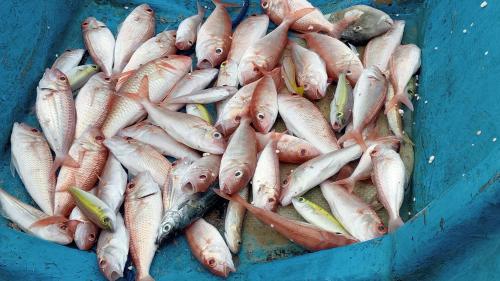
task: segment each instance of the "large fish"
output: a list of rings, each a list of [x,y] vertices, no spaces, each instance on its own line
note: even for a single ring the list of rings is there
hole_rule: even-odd
[[[158,246],[155,242],[157,231],[159,227],[163,210],[161,194],[158,185],[148,173],[143,172],[137,175],[127,186],[124,208],[125,224],[130,236],[130,252],[133,263],[136,269],[136,280],[155,280],[149,275],[149,270],[156,251]]]
[[[205,12],[205,10],[197,0],[197,14],[189,17],[183,20],[179,25],[177,30],[177,34],[175,40],[175,46],[180,50],[187,50],[191,48],[196,41],[198,31],[201,26]]]
[[[213,68],[217,66],[226,59],[231,43],[232,28],[231,25],[231,19],[225,8],[226,6],[230,6],[232,5],[223,3],[219,0],[213,0],[213,2],[216,6],[210,15],[202,25],[198,31],[195,50],[198,59],[197,66],[200,68]]]
[[[339,144],[349,139],[353,139],[366,150],[367,147],[362,135],[363,130],[375,119],[385,100],[387,89],[387,80],[382,72],[375,66],[371,66],[364,70],[358,82],[354,88],[353,93],[354,99],[352,115],[353,115],[352,122],[353,126],[352,130],[346,133],[339,139]]]
[[[152,147],[139,141],[130,138],[115,136],[104,141],[104,144],[119,161],[127,168],[128,172],[135,176],[142,172],[148,172],[150,175],[160,187],[164,186],[167,182],[168,178],[168,174],[171,168],[170,162],[162,155]]]
[[[330,122],[334,131],[339,132],[350,122],[351,118],[354,99],[351,84],[347,81],[345,73],[341,73],[338,78],[337,84],[334,96],[330,106]]]
[[[266,35],[269,23],[269,19],[267,15],[259,15],[253,14],[241,22],[236,28],[232,36],[232,43],[226,61],[221,64],[221,66],[217,82],[218,86],[237,86],[239,85],[237,68],[244,53],[250,45],[251,45],[257,40]]]
[[[11,137],[11,159],[13,165],[20,177],[26,189],[35,202],[40,208],[44,212],[49,215],[53,215],[53,199],[56,181],[55,176],[51,171],[53,161],[51,152],[48,144],[42,133],[38,130],[23,123],[15,122],[13,127]]]
[[[67,49],[60,55],[57,58],[51,67],[53,69],[57,69],[66,75],[67,75],[70,70],[79,65],[79,64],[82,60],[85,50],[83,49]]]
[[[142,44],[153,36],[155,31],[155,14],[151,7],[147,4],[142,4],[137,7],[131,12],[120,26],[116,39],[114,54],[114,61],[113,72],[117,74],[121,73],[133,54]]]
[[[234,201],[230,201],[228,204],[225,215],[224,232],[224,237],[228,246],[230,250],[233,254],[238,254],[239,250],[242,243],[242,236],[241,232],[246,212],[246,208],[240,204]],[[245,200],[248,200],[249,190],[248,186],[240,190],[238,194]]]
[[[298,95],[294,95],[285,93],[280,93],[278,96],[278,102],[279,114],[284,121],[289,132],[296,136],[306,140],[318,149],[322,153],[327,153],[338,149],[337,139],[328,122],[318,108],[310,101]]]
[[[123,277],[123,273],[127,259],[129,250],[129,233],[125,225],[121,214],[117,212],[116,219],[116,226],[114,232],[106,231],[102,231],[97,242],[96,252],[98,265],[100,270],[107,279],[111,281],[115,281],[121,277]]]
[[[69,190],[77,206],[84,215],[91,221],[100,228],[105,230],[114,231],[116,223],[116,215],[114,211],[109,208],[107,204],[94,195],[93,193],[82,190],[76,187],[71,187]]]
[[[79,162],[79,168],[72,167],[63,165],[58,175],[54,203],[54,214],[68,216],[75,205],[74,201],[68,191],[70,187],[76,187],[81,189],[87,191],[93,188],[105,165],[108,154],[107,148],[103,145],[104,137],[98,129],[92,128],[83,133],[80,138],[75,140],[68,154]]]
[[[107,161],[99,179],[99,184],[97,188],[96,195],[104,202],[108,205],[110,209],[117,213],[122,205],[124,198],[125,191],[127,183],[127,174],[120,163],[113,155],[109,155]]]
[[[75,67],[68,71],[67,76],[71,89],[74,92],[79,89],[83,87],[88,81],[91,77],[98,73],[100,69],[98,65],[92,64],[86,64],[84,65],[80,65]]]
[[[67,154],[69,150],[74,138],[76,117],[74,100],[67,77],[60,70],[55,69],[46,69],[44,74],[37,87],[36,110],[37,117],[44,134],[50,146],[55,153],[55,157],[51,173],[54,173],[63,164],[78,167],[78,163]]]
[[[399,154],[394,150],[380,146],[376,146],[370,154],[373,162],[373,168],[372,179],[377,188],[378,198],[388,212],[389,216],[389,220],[388,224],[389,232],[392,232],[404,224],[399,214],[399,211],[404,198],[404,190],[406,181],[405,166]]]
[[[174,55],[170,55],[152,61],[144,65],[131,75],[125,83],[119,88],[120,95],[116,97],[105,121],[103,125],[103,133],[108,138],[113,136],[121,129],[136,122],[147,114],[140,103],[129,97],[129,95],[134,94],[149,98],[151,102],[156,103],[161,101],[181,78],[188,72],[191,66],[191,58],[186,56]],[[141,86],[141,82],[147,75],[149,84]]]
[[[328,181],[326,181],[321,184],[321,190],[323,195],[328,203],[333,214],[342,224],[347,231],[354,237],[360,241],[364,241],[376,238],[385,234],[387,230],[375,211],[365,202],[353,193],[349,193],[346,189],[341,186]]]
[[[309,160],[318,156],[321,154],[319,150],[315,148],[312,144],[305,140],[287,134],[281,133],[271,132],[267,134],[256,133],[258,148],[259,152],[263,150],[267,143],[274,139],[277,143],[277,154],[280,162],[299,164]]]
[[[325,96],[327,85],[328,87],[328,78],[325,64],[318,54],[301,46],[296,43],[289,43],[291,46],[291,53],[296,69],[296,74],[298,85],[304,88],[304,93],[309,99],[318,100]]]
[[[56,243],[66,245],[73,241],[74,224],[75,223],[61,216],[55,216],[51,217],[39,210],[29,205],[22,202],[9,194],[0,187],[0,215],[12,222],[23,231],[38,238]]]
[[[146,121],[142,121],[129,127],[120,130],[117,135],[119,136],[132,138],[149,145],[156,149],[157,151],[166,156],[170,156],[176,158],[187,158],[193,160],[199,159],[200,157],[199,153],[193,149],[177,141],[168,134],[161,128]]]
[[[279,61],[287,43],[287,36],[289,28],[296,20],[313,11],[313,8],[305,8],[297,11],[287,16],[279,26],[263,37],[253,42],[253,44],[248,47],[241,58],[238,68],[238,80],[241,85],[245,85],[254,81],[261,77],[262,74],[259,68],[269,71],[273,70]]]
[[[93,61],[99,66],[106,76],[111,76],[112,72],[114,53],[115,43],[115,39],[112,33],[106,25],[102,22],[93,17],[88,17],[83,21],[81,25],[84,43],[91,56]]]
[[[399,102],[404,103],[409,109],[413,111],[413,106],[405,90],[406,86],[413,75],[417,72],[420,67],[421,62],[420,59],[421,50],[418,46],[411,44],[398,46],[392,55],[389,63],[390,67],[390,78],[395,94],[389,102],[385,110],[386,113]]]
[[[317,251],[351,244],[357,242],[355,239],[346,238],[344,235],[337,234],[323,230],[313,225],[304,222],[286,218],[276,213],[259,208],[252,205],[247,202],[237,194],[227,195],[217,190],[217,194],[229,200],[234,201],[242,205],[258,219],[272,228],[288,239],[310,251]]]
[[[366,5],[355,5],[331,14],[329,21],[335,24],[344,21],[345,23],[345,18],[354,12],[362,12],[361,16],[349,25],[342,31],[341,36],[344,39],[355,44],[363,44],[372,38],[380,35],[386,32],[390,29],[394,22],[389,15],[382,11]]]
[[[149,39],[145,42],[134,52],[126,66],[124,67],[123,72],[127,72],[129,71],[138,69],[142,65],[155,59],[165,56],[170,55],[174,55],[176,52],[175,42],[176,38],[176,30],[164,30],[164,31]]]
[[[75,139],[79,138],[85,131],[92,127],[101,128],[111,107],[115,92],[114,89],[114,85],[110,82],[110,78],[103,73],[98,73],[90,78],[90,79],[80,91],[78,95],[75,99],[76,117]]]
[[[260,154],[256,166],[252,181],[252,190],[253,194],[252,199],[252,204],[257,207],[271,211],[275,211],[278,203],[281,188],[280,185],[280,171],[279,162],[276,145],[276,140],[270,140]]]
[[[303,96],[304,92],[304,87],[298,87],[296,79],[296,67],[293,58],[291,48],[291,44],[288,44],[282,55],[280,63],[281,63],[281,75],[283,79],[285,85],[289,92],[297,94]]]
[[[364,67],[357,55],[357,54],[341,41],[327,35],[316,33],[308,33],[301,36],[307,41],[307,44],[311,50],[317,53],[324,61],[326,65],[327,74],[330,79],[337,80],[339,75],[342,73],[346,73],[348,80],[354,85],[358,80]]]
[[[248,184],[254,174],[257,159],[257,149],[256,138],[254,129],[250,125],[250,120],[246,118],[243,119],[238,127],[231,137],[227,146],[227,148],[222,157],[219,175],[219,180],[220,188],[223,192],[231,194],[237,192],[246,185]]]
[[[74,241],[79,250],[90,250],[93,246],[97,240],[99,229],[96,225],[85,216],[78,207],[74,207],[69,217],[70,220],[79,221],[75,228],[74,237]]]
[[[385,73],[388,69],[389,61],[393,53],[400,44],[403,34],[405,26],[405,21],[395,21],[394,23],[388,31],[382,35],[376,37],[369,41],[364,51],[363,63],[366,68],[373,66],[378,67],[381,71]]]
[[[264,76],[258,83],[255,89],[250,103],[249,114],[253,125],[258,132],[265,133],[269,132],[276,120],[278,115],[277,89],[278,85],[276,85],[272,76],[275,73],[279,73],[279,67],[276,71],[270,72],[263,70]]]
[[[223,277],[227,277],[230,272],[235,272],[236,270],[233,263],[231,253],[224,240],[217,229],[202,218],[201,218],[189,226],[185,231],[186,239],[193,255],[209,270],[216,275]]]
[[[221,156],[217,155],[213,155],[209,154],[204,156],[200,159],[196,160],[187,168],[186,172],[182,178],[181,182],[182,190],[188,193],[207,192],[209,186],[213,184],[218,177],[221,159]]]

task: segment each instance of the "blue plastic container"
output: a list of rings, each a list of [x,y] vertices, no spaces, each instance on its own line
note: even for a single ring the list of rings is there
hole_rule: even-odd
[[[367,242],[270,262],[262,261],[262,250],[243,248],[236,263],[238,272],[229,276],[231,280],[500,280],[500,139],[500,111],[498,90],[500,67],[500,2],[489,0],[486,7],[481,7],[482,0],[399,0],[356,1],[312,0],[325,14],[358,3],[370,4],[408,22],[404,41],[417,43],[423,50],[419,90],[420,100],[415,102],[413,137],[415,144],[415,166],[412,183],[413,198],[406,203],[411,219],[395,233]],[[35,88],[43,72],[64,49],[82,47],[80,24],[86,16],[94,16],[107,23],[113,31],[136,4],[123,1],[65,1],[61,0],[27,1],[0,1],[1,28],[0,95],[0,143],[3,153],[0,159],[1,186],[26,202],[31,202],[19,179],[11,177],[9,167],[10,151],[9,138],[13,121],[23,121],[35,125],[36,119],[32,110],[36,94]],[[7,221],[0,217],[0,280],[104,280],[97,268],[95,254],[45,242],[10,228]],[[150,272],[158,280],[208,280],[217,279],[202,267],[191,254],[183,237],[178,237],[175,242],[160,248]],[[194,1],[168,1],[148,0],[157,13],[157,30],[176,27],[181,19],[195,13]],[[249,13],[260,12],[258,1],[251,1]],[[430,165],[427,160],[433,155],[435,159]],[[207,1],[202,1],[203,5],[214,7]],[[231,8],[234,17],[239,10]],[[127,271],[128,279],[133,276]]]

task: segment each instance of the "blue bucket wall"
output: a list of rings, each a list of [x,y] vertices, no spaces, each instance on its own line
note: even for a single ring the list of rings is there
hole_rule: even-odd
[[[403,280],[492,280],[500,277],[500,220],[498,216],[500,209],[500,156],[499,141],[494,143],[493,138],[500,137],[500,108],[497,96],[500,61],[498,37],[500,17],[499,1],[489,1],[485,8],[480,7],[482,0],[399,1],[311,1],[327,13],[358,3],[370,3],[394,16],[411,20],[405,40],[415,42],[423,49],[423,57],[419,90],[420,100],[415,102],[416,107],[412,134],[415,142],[415,165],[412,186],[415,201],[411,200],[409,210],[414,216],[397,232],[378,239],[354,245],[266,263],[251,263],[251,254],[243,249],[239,256],[238,272],[230,276],[231,280],[378,280],[396,279]],[[63,49],[81,47],[80,26],[81,20],[90,15],[103,19],[113,31],[129,11],[123,6],[135,6],[121,1],[4,1],[0,3],[0,14],[2,19],[0,45],[2,56],[0,68],[0,103],[2,110],[0,114],[0,144],[3,151],[0,161],[1,185],[14,195],[32,204],[19,179],[11,177],[9,165],[10,152],[9,137],[13,121],[23,121],[36,125],[36,120],[31,109],[35,99],[35,88],[43,71]],[[95,254],[45,242],[10,228],[6,220],[0,218],[0,280],[102,280],[96,264]],[[191,255],[184,238],[180,237],[175,242],[161,248],[155,258],[151,272],[158,280],[207,280],[218,279],[206,271]],[[175,27],[181,19],[195,12],[195,5],[189,1],[178,3],[154,0],[149,2],[158,14],[158,30]],[[259,12],[258,3],[252,0],[249,12]],[[428,164],[428,158],[435,155],[434,163]],[[214,7],[206,1],[202,3]]]

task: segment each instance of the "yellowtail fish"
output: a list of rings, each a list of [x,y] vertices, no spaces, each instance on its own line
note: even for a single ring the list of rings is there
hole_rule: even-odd
[[[230,201],[228,204],[226,213],[225,217],[224,232],[224,236],[230,251],[234,254],[238,254],[242,241],[242,237],[241,233],[244,219],[246,212],[246,208],[240,204],[234,201]],[[238,193],[244,200],[248,200],[249,192],[249,187],[247,186],[242,189]]]
[[[67,77],[72,91],[75,91],[83,87],[92,76],[97,73],[100,69],[97,65],[93,64],[85,64],[87,65],[83,65],[77,66],[68,71]]]
[[[327,211],[318,205],[310,201],[303,197],[292,198],[292,203],[295,209],[306,221],[324,230],[334,233],[338,233],[350,237],[350,235],[345,229],[338,221],[335,217],[334,217]]]
[[[291,52],[289,47],[286,48],[282,56],[282,59],[281,74],[287,88],[291,93],[295,93],[301,95],[302,97],[304,93],[304,89],[303,87],[299,87],[296,82],[296,72],[295,65],[293,61]]]
[[[115,212],[108,207],[103,201],[96,196],[89,192],[80,189],[72,186],[69,190],[75,202],[78,207],[87,218],[93,222],[102,229],[111,231],[115,230],[116,221],[116,217]]]
[[[297,81],[300,86],[304,88],[305,93],[308,98],[314,100],[319,100],[325,96],[328,83],[328,79],[325,62],[320,57],[317,53],[299,45],[290,40],[288,44],[291,46],[291,52],[294,64],[296,66],[297,74]]]
[[[335,92],[335,94],[330,106],[330,122],[333,128],[336,132],[340,132],[349,122],[352,114],[353,103],[353,99],[352,88],[349,82],[347,81],[345,73],[341,73],[339,76]]]

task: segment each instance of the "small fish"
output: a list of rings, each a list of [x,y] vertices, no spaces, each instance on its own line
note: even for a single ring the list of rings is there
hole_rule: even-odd
[[[348,46],[338,39],[325,35],[317,33],[308,33],[301,36],[307,41],[307,44],[311,50],[317,53],[325,62],[327,73],[329,78],[336,80],[341,73],[346,73],[347,79],[354,85],[358,80],[363,70],[363,65],[358,57]]]
[[[215,4],[215,8],[210,15],[198,30],[195,49],[196,55],[198,59],[197,66],[199,68],[213,68],[217,66],[226,59],[231,43],[232,28],[231,25],[231,18],[225,8],[234,5],[223,3],[219,0],[211,1]]]
[[[281,64],[281,71],[283,80],[287,88],[291,93],[298,94],[303,96],[304,92],[304,87],[298,87],[296,80],[296,67],[293,60],[289,44],[283,53]]]
[[[121,73],[133,54],[144,42],[153,37],[155,30],[155,13],[151,7],[147,4],[142,4],[134,9],[121,24],[117,34],[114,52],[114,59],[113,72],[117,74]]]
[[[348,124],[351,118],[354,98],[353,97],[352,88],[349,82],[347,81],[345,73],[341,73],[338,78],[337,84],[334,96],[330,106],[330,122],[334,131],[339,132]]]
[[[226,277],[228,276],[230,272],[235,272],[236,270],[233,263],[231,252],[225,243],[223,238],[215,227],[207,222],[202,217],[185,229],[186,239],[193,255],[209,270],[217,276]]]
[[[240,61],[238,69],[238,80],[241,85],[245,85],[254,81],[263,76],[262,73],[258,68],[270,71],[275,68],[280,59],[288,40],[287,37],[288,31],[291,25],[297,20],[315,10],[312,8],[305,8],[297,11],[287,16],[281,23],[281,24],[269,33],[256,41],[249,47],[245,51]]]
[[[60,55],[57,58],[51,67],[51,69],[57,69],[66,75],[72,69],[78,66],[80,62],[81,62],[84,55],[85,51],[84,49],[67,49]]]
[[[50,146],[55,153],[55,157],[51,172],[53,175],[62,164],[78,167],[78,163],[67,154],[74,139],[76,118],[75,106],[70,86],[66,75],[54,68],[55,69],[46,69],[44,74],[37,87],[36,110],[37,117],[43,132]]]
[[[238,64],[235,62],[231,60],[224,60],[220,65],[219,73],[217,78],[216,85],[217,86],[231,86],[236,87],[239,85],[238,78]]]
[[[173,237],[188,226],[198,219],[204,216],[204,214],[213,208],[213,207],[221,204],[221,198],[214,193],[213,189],[210,189],[198,198],[186,202],[177,210],[166,211],[163,217],[157,234],[156,243],[159,244],[164,240],[168,240]]]
[[[78,95],[75,99],[76,118],[75,135],[75,139],[79,138],[85,131],[92,127],[100,128],[104,123],[113,101],[115,92],[109,77],[105,76],[105,74],[101,72],[91,77],[90,79],[80,91]]]
[[[240,204],[234,201],[230,201],[228,204],[225,216],[224,232],[224,236],[227,244],[230,250],[234,254],[238,254],[242,241],[241,233],[244,219],[246,212],[246,208]],[[238,194],[245,200],[248,200],[249,190],[248,185],[240,190]]]
[[[163,210],[161,193],[157,183],[153,179],[146,171],[137,175],[127,186],[124,208],[124,213],[125,225],[130,235],[130,253],[132,261],[136,269],[136,280],[155,280],[149,275],[149,270],[156,251],[158,246],[155,242],[156,235],[159,228]]]
[[[389,102],[385,109],[386,115],[390,109],[400,102],[404,103],[413,112],[413,106],[405,90],[406,87],[412,76],[417,72],[420,67],[421,61],[420,62],[421,51],[419,47],[412,44],[401,45],[396,48],[389,62],[391,83],[394,89],[395,94]]]
[[[297,70],[297,80],[299,85],[304,88],[305,95],[310,99],[318,100],[325,96],[327,85],[328,87],[328,78],[325,64],[318,54],[295,43],[290,43],[293,41],[288,41],[291,46],[291,52],[293,60]]]
[[[347,139],[354,139],[365,151],[367,147],[362,135],[362,131],[375,119],[385,100],[387,89],[387,80],[382,72],[375,66],[370,66],[363,71],[359,81],[354,88],[353,93],[354,98],[352,114],[352,122],[353,126],[352,130],[345,134],[339,139],[339,143],[343,143]]]
[[[182,178],[181,182],[182,190],[187,193],[207,192],[209,186],[213,184],[218,177],[221,159],[221,156],[217,155],[213,155],[209,154],[195,161],[187,168],[186,172]]]
[[[108,207],[104,202],[97,197],[91,193],[80,189],[76,187],[69,188],[69,192],[72,196],[76,204],[81,211],[87,218],[98,226],[102,229],[111,231],[115,231],[116,217],[115,212]]]
[[[99,184],[97,187],[96,196],[100,199],[112,210],[117,214],[123,202],[124,198],[125,191],[127,183],[127,174],[120,163],[113,155],[109,155],[107,161],[99,179]]]
[[[228,195],[216,190],[218,195],[228,200],[235,201],[242,205],[258,219],[269,226],[288,239],[297,244],[311,251],[317,251],[351,244],[357,242],[357,240],[344,237],[346,236],[325,231],[311,224],[295,220],[289,219],[273,212],[253,206],[247,202],[237,194]]]
[[[337,23],[344,20],[346,16],[355,11],[359,11],[362,12],[361,16],[344,29],[341,34],[341,38],[346,40],[355,44],[363,44],[372,38],[380,35],[386,32],[390,29],[394,22],[389,15],[382,11],[366,5],[355,5],[331,14],[329,21],[333,23]]]
[[[258,132],[265,133],[269,132],[276,120],[278,115],[277,87],[272,76],[273,72],[278,73],[280,69],[278,67],[276,71],[270,72],[261,69],[264,73],[264,77],[259,81],[255,89],[250,103],[249,114],[253,125]]]
[[[336,137],[330,125],[318,108],[318,107],[308,100],[298,95],[293,95],[285,93],[280,93],[278,96],[278,103],[279,113],[289,131],[294,135],[307,141],[317,148],[322,153],[327,153],[338,149],[339,148]]]
[[[104,144],[117,159],[121,163],[126,167],[129,173],[135,176],[142,172],[148,172],[150,175],[160,187],[164,186],[168,179],[168,174],[171,168],[171,165],[169,161],[152,147],[131,138],[115,136],[116,137],[109,138],[104,141]]]
[[[99,227],[98,227],[84,215],[78,207],[74,207],[69,217],[70,220],[79,221],[75,228],[74,237],[74,241],[79,250],[90,250],[96,242],[99,230]]]
[[[80,65],[75,67],[68,71],[67,77],[72,91],[75,91],[83,87],[91,77],[98,73],[100,69],[97,65],[93,64],[87,64],[85,65]]]
[[[252,204],[257,207],[270,211],[275,211],[278,203],[281,188],[280,185],[280,175],[279,162],[276,145],[276,140],[271,139],[266,145],[260,154],[256,166],[252,181],[252,190],[253,194],[252,199]]]
[[[303,197],[292,198],[292,202],[295,209],[306,221],[326,231],[346,236],[346,238],[351,238],[349,233],[345,229],[338,221],[335,217],[334,217],[327,211],[320,206],[308,200]]]
[[[201,26],[205,12],[205,10],[197,0],[197,6],[198,14],[194,15],[183,20],[179,25],[177,31],[177,35],[175,41],[175,46],[180,50],[188,50],[193,46],[196,41],[198,31]]]
[[[29,205],[22,202],[9,194],[0,187],[0,214],[6,219],[11,221],[23,231],[38,238],[48,241],[64,245],[71,243],[73,240],[74,222],[67,219],[61,216],[49,216],[43,212]]]
[[[19,123],[15,122],[12,130],[11,139],[11,162],[19,175],[26,189],[32,198],[42,211],[49,215],[53,215],[53,198],[56,182],[55,175],[50,171],[53,164],[52,155],[48,144],[42,133],[38,130],[23,123]]]
[[[123,277],[123,273],[127,259],[129,250],[129,233],[125,226],[124,221],[119,211],[116,215],[116,224],[114,232],[102,230],[97,243],[96,252],[98,265],[100,270],[107,279],[111,281],[115,281],[121,277]]]
[[[231,137],[221,160],[219,176],[219,184],[222,191],[230,194],[235,193],[248,184],[254,174],[257,160],[257,152],[255,131],[250,125],[250,120],[247,118],[243,119],[238,127]]]
[[[218,73],[218,69],[212,68],[207,68],[194,71],[185,75],[170,91],[160,106],[167,109],[171,110],[176,111],[183,107],[184,104],[178,103],[171,104],[170,99],[178,98],[179,97],[188,96],[197,91],[205,89],[216,77]]]
[[[209,124],[213,124],[213,120],[212,117],[208,111],[208,109],[202,104],[187,104],[186,107],[186,113],[191,115],[196,116],[204,120]]]
[[[99,129],[91,128],[84,133],[79,138],[75,140],[68,154],[79,162],[79,168],[63,165],[58,175],[54,200],[54,214],[68,216],[75,205],[74,200],[68,191],[70,187],[77,187],[83,190],[87,191],[93,188],[105,165],[108,154],[106,147],[103,144],[104,137]]]
[[[128,78],[122,78],[127,81],[118,89],[120,94],[116,96],[102,129],[104,134],[108,138],[113,136],[120,130],[140,120],[146,113],[140,103],[129,97],[130,93],[148,97],[151,102],[156,103],[160,102],[181,78],[188,72],[191,67],[191,58],[186,56],[176,55],[168,55],[145,64],[136,71],[132,71]],[[148,86],[141,85],[142,79],[147,76],[149,82]]]
[[[207,104],[216,102],[227,99],[234,95],[237,91],[237,87],[227,86],[217,86],[219,87],[214,87],[203,90],[195,91],[187,95],[181,96],[175,98],[169,99],[168,103],[179,103],[183,104],[188,103],[192,103]]]
[[[375,211],[365,202],[353,193],[349,193],[346,189],[329,181],[326,181],[320,184],[322,193],[328,203],[333,214],[351,235],[360,241],[365,241],[379,237],[385,234],[388,231]]]
[[[170,55],[174,55],[176,52],[175,42],[176,38],[176,30],[165,30],[157,34],[156,36],[149,39],[145,42],[134,52],[129,61],[123,70],[124,73],[129,71],[138,69],[140,66],[158,58]]]
[[[311,189],[334,175],[343,167],[350,162],[356,160],[361,156],[363,151],[361,145],[353,145],[332,152],[321,155],[302,164],[298,167],[294,169],[292,173],[287,177],[283,183],[280,201],[283,206],[289,205],[293,197],[301,196]],[[372,141],[368,141],[368,143],[385,143],[400,142],[395,138],[391,137],[387,137]]]
[[[112,33],[106,25],[102,22],[93,17],[87,17],[82,23],[81,27],[85,46],[89,52],[92,59],[101,69],[107,77],[112,76],[112,70],[115,47],[115,39]]]
[[[274,139],[277,143],[277,154],[280,162],[299,164],[309,160],[318,156],[322,153],[311,144],[305,140],[287,134],[281,133],[271,132],[266,134],[256,133],[258,148],[259,152],[263,150],[267,143]]]
[[[385,148],[381,146],[376,146],[370,154],[373,164],[372,180],[377,187],[378,197],[380,201],[388,212],[389,216],[388,228],[389,232],[393,232],[398,228],[404,224],[399,214],[399,211],[404,198],[404,190],[406,182],[405,166],[398,153],[390,148]]]
[[[163,155],[173,157],[177,159],[180,158],[187,158],[193,160],[199,159],[200,157],[199,153],[193,149],[177,141],[168,134],[161,128],[146,121],[142,121],[129,127],[120,130],[117,135],[123,137],[129,137],[151,146]]]
[[[194,162],[188,159],[179,159],[173,162],[171,171],[169,172],[167,184],[162,187],[162,198],[164,214],[170,212],[177,211],[181,207],[188,201],[194,198],[197,198],[197,196],[190,192],[185,192],[182,188],[182,180],[186,173],[189,167],[192,163]]]
[[[386,96],[385,105],[384,103],[388,124],[390,129],[394,134],[396,136],[402,140],[405,138],[402,117],[400,113],[399,114],[400,107],[399,103],[396,104],[389,108],[390,104],[390,101],[394,98],[395,94],[394,89],[391,83],[389,82]],[[406,93],[403,94],[406,95]]]
[[[388,65],[392,55],[396,48],[400,45],[404,30],[405,26],[405,21],[394,21],[394,23],[389,30],[385,33],[381,35],[370,40],[366,46],[364,52],[363,63],[366,68],[373,66],[377,66],[384,74],[388,69]]]

